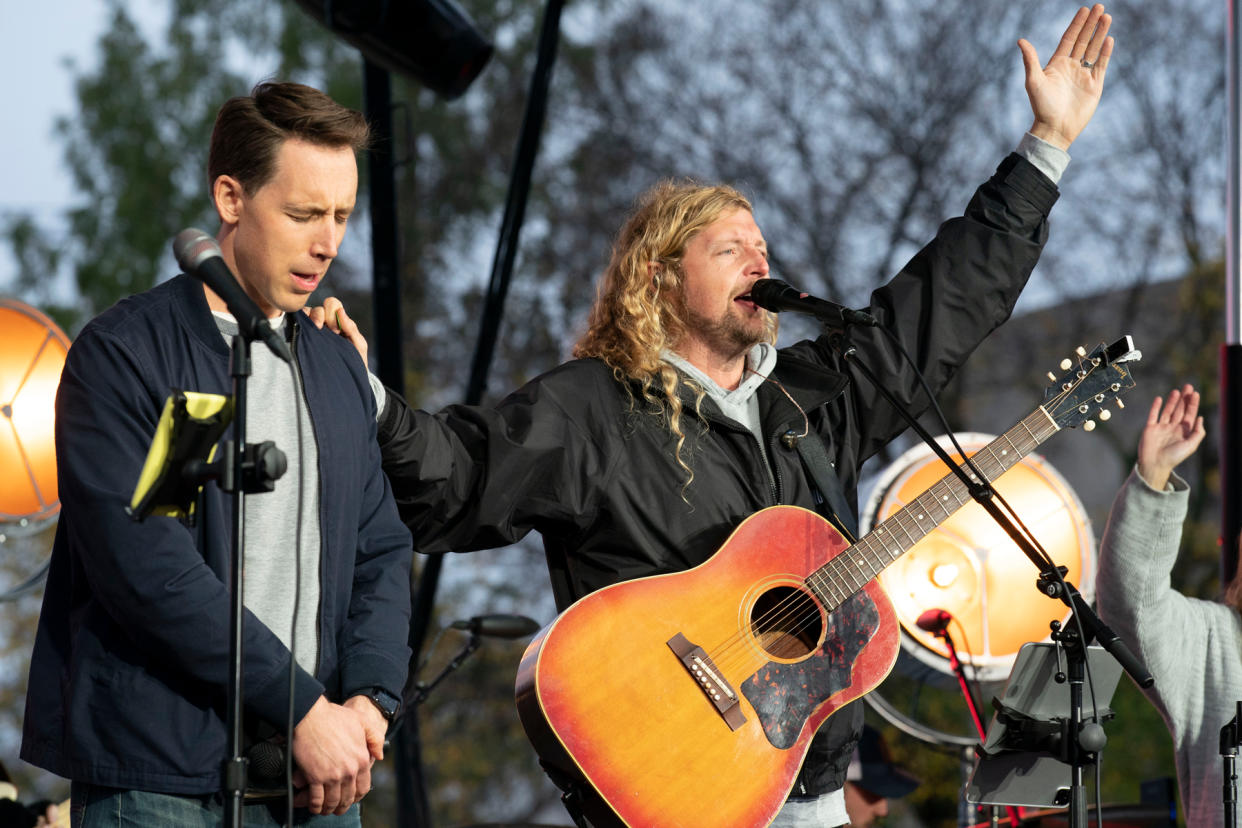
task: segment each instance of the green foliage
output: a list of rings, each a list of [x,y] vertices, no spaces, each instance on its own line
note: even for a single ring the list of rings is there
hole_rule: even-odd
[[[562,358],[588,306],[612,236],[635,195],[661,177],[689,175],[739,183],[750,192],[785,278],[855,305],[923,242],[1015,142],[1028,121],[1014,39],[1038,20],[1054,30],[1072,8],[932,0],[776,4],[779,12],[744,0],[724,0],[705,18],[699,4],[598,0],[569,4],[512,292],[492,374],[491,390],[501,394]],[[71,270],[78,304],[48,310],[70,332],[112,302],[174,273],[167,240],[185,225],[216,226],[203,179],[208,135],[217,105],[265,77],[284,77],[316,84],[347,105],[361,107],[360,58],[290,0],[169,0],[167,30],[149,38],[122,0],[108,0],[109,28],[99,43],[98,66],[77,72],[76,111],[56,126],[79,195],[62,236],[19,214],[0,227],[19,264],[19,290],[46,299],[52,274]],[[1217,71],[1181,71],[1181,59],[1211,60],[1221,39],[1200,15],[1171,7],[1160,14],[1136,7],[1125,14],[1108,95],[1067,176],[1053,240],[1033,283],[1063,297],[1106,282],[1127,293],[1108,320],[1095,308],[1059,306],[1059,332],[1128,327],[1143,308],[1159,307],[1162,323],[1140,325],[1141,347],[1212,395],[1221,269],[1212,262],[1220,234],[1200,202],[1219,190],[1209,137],[1221,108]],[[394,77],[407,396],[428,408],[460,399],[528,90],[543,4],[530,0],[465,0],[462,4],[498,47],[490,65],[460,101],[443,102],[411,80]],[[547,788],[516,725],[511,697],[516,651],[489,645],[433,697],[426,710],[426,758],[439,822],[517,819],[547,801]],[[1126,776],[1136,756],[1134,778],[1168,772],[1164,727],[1124,681],[1109,756],[1126,758],[1105,767],[1106,800],[1135,801]],[[1189,593],[1214,591],[1214,449],[1208,445],[1189,540],[1192,565],[1176,575]],[[911,802],[929,824],[950,824],[957,806],[958,757],[906,743],[909,759],[927,782]],[[546,575],[536,554],[505,570],[487,555],[469,577],[519,608],[546,597]],[[368,252],[358,243],[360,215],[328,284],[365,323],[367,288],[356,276]],[[392,825],[392,758],[377,770],[378,791],[368,800],[367,824]],[[920,690],[918,710],[966,733],[959,698]],[[1159,278],[1192,271],[1178,315],[1149,291]],[[978,400],[982,384],[1000,385],[986,368],[960,398]],[[30,617],[12,625],[15,658],[30,630]],[[21,694],[15,679],[0,683],[4,704]],[[1125,72],[1125,54],[1143,55],[1143,71]],[[1046,59],[1056,38],[1032,36]],[[1111,449],[1124,456],[1133,443],[1119,434]],[[446,615],[465,598],[453,593],[443,598]],[[511,797],[524,813],[507,812],[497,798]],[[1101,151],[1095,133],[1122,139]]]
[[[18,258],[20,286],[30,286],[65,266],[71,269],[80,304],[57,310],[57,319],[71,331],[120,298],[146,289],[176,272],[168,247],[172,235],[189,224],[215,229],[216,219],[206,190],[206,152],[216,109],[225,98],[247,92],[253,82],[265,76],[295,77],[313,70],[331,74],[327,87],[348,103],[360,100],[358,59],[305,16],[265,2],[174,3],[161,47],[151,45],[122,0],[109,0],[109,27],[98,43],[98,66],[90,71],[76,70],[77,113],[59,119],[55,129],[80,198],[67,214],[68,226],[63,239],[36,225],[29,216],[13,216],[2,229]],[[227,68],[220,56],[245,49],[251,63],[269,67],[253,78]],[[353,74],[341,70],[346,60],[353,66]],[[282,50],[273,53],[270,43],[279,43]]]
[[[0,756],[19,793],[19,801],[28,802],[44,798],[59,802],[68,797],[68,784],[18,760],[17,751],[23,721],[28,663],[40,610],[41,590],[0,604],[0,620],[5,634],[0,639],[0,706]],[[31,531],[14,531],[15,527],[0,524],[0,593],[6,593],[28,580],[47,562],[55,529],[54,522]]]
[[[207,205],[203,192],[204,145],[211,125],[210,115],[191,103],[197,98],[214,98],[239,85],[236,77],[207,72],[219,43],[192,37],[187,30],[176,27],[169,33],[172,44],[167,56],[153,53],[124,7],[112,1],[110,28],[100,42],[100,65],[97,73],[79,75],[76,86],[80,109],[75,117],[59,119],[56,132],[65,143],[67,163],[83,199],[69,213],[69,256],[86,316],[98,311],[125,295],[146,289],[167,273],[167,239],[186,223],[203,220]]]

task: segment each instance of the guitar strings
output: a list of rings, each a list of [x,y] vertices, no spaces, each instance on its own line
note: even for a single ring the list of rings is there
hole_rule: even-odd
[[[819,621],[818,607],[803,613],[801,617],[796,614],[799,607],[806,602],[798,600],[804,596],[799,591],[779,602],[753,622],[752,626],[764,626],[773,625],[780,629],[786,629],[788,624],[795,635],[806,632]],[[764,382],[769,382],[779,390],[801,416],[803,423],[802,433],[794,435],[795,439],[805,438],[810,432],[809,418],[806,412],[797,402],[780,381],[770,376],[762,375],[747,366],[743,369],[748,373],[761,376]],[[728,652],[738,644],[744,643],[745,629],[740,631],[707,654],[720,670],[736,666],[724,660]],[[797,579],[801,583],[805,583],[805,579]]]
[[[870,540],[880,528],[891,524],[903,530],[909,537],[910,531],[902,521],[906,510],[942,484],[961,483],[950,473],[874,528],[873,532],[851,545],[844,547],[832,558],[798,581],[809,588],[816,601],[794,586],[794,592],[724,640],[704,650],[722,673],[745,670],[749,673],[771,660],[773,656],[761,645],[755,648],[748,639],[761,637],[751,631],[757,629],[775,630],[778,636],[791,634],[797,637],[826,621],[825,628],[831,625],[830,615],[876,578],[888,564],[872,553],[881,566],[860,582],[855,577],[864,565],[864,560],[854,560],[854,567],[846,566],[855,550],[865,553],[870,550]],[[1024,426],[1036,438],[1027,453],[1060,428],[1051,420],[1052,429],[1041,438],[1023,420],[1011,430]],[[1079,377],[1059,393],[1053,395],[1045,405],[1060,403],[1084,378]],[[830,609],[825,599],[824,585],[837,588],[842,596]],[[778,381],[772,380],[801,413],[802,410]],[[1028,419],[1035,417],[1042,411],[1047,417],[1047,409],[1042,404]],[[959,504],[947,513],[955,512],[965,503],[958,498]],[[995,458],[980,457],[986,463]],[[809,432],[809,419],[803,435]],[[821,589],[817,589],[813,581],[818,581]],[[1007,434],[1001,436],[1012,444]],[[754,668],[749,667],[749,662],[755,662]],[[806,655],[815,653],[814,647]],[[907,551],[902,548],[897,556]],[[821,617],[821,601],[824,612]]]
[[[822,582],[826,582],[831,586],[839,587],[842,581],[850,581],[849,586],[842,590],[843,599],[836,602],[836,606],[828,610],[829,614],[869,583],[887,564],[876,555],[876,560],[881,566],[861,582],[855,577],[858,573],[854,568],[845,567],[846,578],[840,578],[843,561],[849,561],[854,550],[866,552],[869,544],[863,543],[844,548],[826,564],[803,579],[803,583],[810,587],[813,593],[820,594],[822,590],[817,591],[813,582],[817,578]],[[774,607],[771,611],[756,619],[756,623],[763,622],[770,623],[779,616],[779,623],[786,626],[790,634],[796,634],[819,624],[819,605],[813,604],[799,617],[790,612],[791,602],[799,602],[793,608],[795,612],[801,607],[806,607],[808,603],[804,595],[794,594]],[[1023,456],[1057,430],[1059,429],[1044,410],[1044,418],[1037,417],[1042,411],[1038,410],[1027,418],[1042,424],[1046,418],[1052,429],[1039,437],[1024,420],[1013,428],[1010,433],[1017,431],[1020,426],[1026,429],[1035,439]],[[913,500],[893,516],[895,525],[903,529],[909,537],[910,533],[902,519],[907,508],[917,503],[942,484],[953,481],[946,477]],[[721,647],[716,648],[722,664],[729,663],[725,661],[725,655],[733,647],[733,643],[744,641],[746,630],[741,630]],[[754,654],[759,657],[759,666],[770,658],[766,650]],[[1054,403],[1065,396],[1073,386],[1063,393],[1054,396],[1050,401]],[[985,462],[996,459],[979,452],[978,459]],[[1008,432],[1004,438],[1012,447],[1016,448]],[[1002,474],[1008,469],[1001,464],[996,469],[997,473]],[[966,502],[959,497],[958,502],[959,507]],[[946,510],[946,516],[958,509]],[[897,556],[904,553],[905,549],[898,551]],[[856,561],[857,566],[861,566],[863,561]],[[1013,512],[1006,502],[1007,511]],[[990,455],[992,445],[986,450]]]
[[[911,506],[920,506],[923,513],[929,512],[928,505],[933,502],[949,516],[970,501],[950,488],[959,484],[954,475],[948,475],[905,505],[860,542],[844,548],[822,566],[799,580],[824,602],[829,615],[870,583],[891,561],[885,561],[873,548],[883,542],[884,528],[895,527],[906,535],[907,546],[895,552],[880,547],[895,560],[926,533],[917,534],[920,518],[907,515]],[[752,627],[767,628],[795,636],[821,625],[820,607],[799,590],[754,620]],[[721,670],[740,669],[752,656],[759,659],[756,668],[770,659],[766,650],[750,648],[739,657],[730,657],[736,645],[745,642],[745,629],[715,648]],[[985,476],[994,476],[1007,470],[993,453],[995,446],[1003,440],[1012,448],[1019,449],[1008,432],[975,457],[989,468]],[[1056,430],[1055,426],[1041,438],[1023,420],[1011,432],[1024,428],[1033,438],[1027,452]],[[938,488],[948,488],[957,502],[951,509],[932,496]],[[1037,412],[1027,418],[1043,423]]]
[[[818,606],[814,606],[798,615],[799,609],[805,605],[804,595],[794,587],[795,592],[775,605],[753,622],[752,626],[771,626],[791,633],[797,638],[812,628],[820,621]],[[793,435],[795,439],[802,439],[810,434],[809,416],[779,380],[767,375],[761,375],[747,365],[744,369],[747,373],[762,376],[763,382],[769,382],[779,390],[801,416],[804,427],[800,434]],[[745,630],[740,630],[736,635],[707,654],[720,669],[728,669],[741,665],[724,661],[729,650],[744,642]],[[799,582],[805,584],[805,579],[798,578]]]

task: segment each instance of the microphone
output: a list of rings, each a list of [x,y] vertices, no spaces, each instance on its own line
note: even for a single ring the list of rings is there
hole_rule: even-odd
[[[177,234],[173,241],[173,251],[179,265],[186,273],[201,281],[223,300],[238,324],[241,334],[249,341],[262,340],[274,354],[286,362],[292,362],[292,356],[286,343],[273,329],[257,305],[241,287],[227,264],[215,239],[200,229],[188,228]]]
[[[473,617],[467,620],[455,620],[449,626],[454,629],[466,630],[475,635],[507,639],[515,639],[527,637],[539,630],[540,626],[537,622],[525,616],[504,614],[492,614]]]
[[[928,632],[939,635],[945,631],[952,620],[952,615],[946,610],[937,608],[933,608],[926,611],[921,614],[916,621],[916,625],[921,629]]]
[[[808,314],[831,326],[843,328],[852,325],[871,327],[879,325],[878,321],[870,314],[864,311],[850,309],[836,303],[821,299],[800,291],[779,279],[763,278],[753,283],[749,297],[759,306],[774,312],[788,311]]]
[[[272,783],[284,779],[286,759],[283,747],[270,741],[259,741],[252,745],[246,752],[246,757],[249,761],[250,776],[257,781]]]

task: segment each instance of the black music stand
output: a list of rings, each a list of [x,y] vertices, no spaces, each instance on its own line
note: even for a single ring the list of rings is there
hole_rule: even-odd
[[[1039,807],[1065,807],[1070,805],[1072,767],[1067,759],[1071,705],[1070,691],[1057,644],[1029,643],[1022,645],[1001,698],[992,700],[996,710],[983,743],[976,751],[976,764],[966,789],[967,801],[976,804]],[[1094,717],[1098,705],[1100,721],[1112,718],[1113,712],[1108,706],[1123,671],[1119,663],[1100,646],[1087,647],[1087,657],[1094,686],[1094,706],[1089,695],[1083,700],[1082,720]],[[1080,746],[1093,755],[1103,748],[1104,738],[1089,722],[1078,735]]]

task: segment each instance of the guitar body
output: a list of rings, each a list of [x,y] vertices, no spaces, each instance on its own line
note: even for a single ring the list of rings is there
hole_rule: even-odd
[[[526,650],[517,677],[517,705],[523,725],[543,762],[587,782],[608,805],[604,816],[628,826],[765,826],[775,817],[792,786],[814,732],[827,716],[880,684],[895,662],[900,636],[891,603],[873,579],[849,595],[833,613],[806,583],[807,577],[849,546],[837,531],[819,515],[797,507],[777,505],[750,516],[711,559],[692,570],[616,584],[582,598],[541,631]]]
[[[891,603],[874,579],[888,565],[972,498],[965,477],[950,473],[850,546],[820,515],[794,506],[770,507],[745,520],[712,559],[691,570],[617,584],[582,598],[541,631],[526,650],[517,677],[517,707],[526,732],[547,768],[595,789],[586,814],[597,826],[620,824],[635,828],[768,826],[782,806],[816,729],[830,714],[877,686],[891,670],[899,648],[899,629]],[[1135,385],[1129,364],[1141,358],[1129,336],[1087,352],[1081,348],[1046,390],[1044,404],[972,457],[972,475],[994,481],[1058,430],[1106,418],[1103,405]]]

